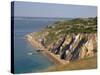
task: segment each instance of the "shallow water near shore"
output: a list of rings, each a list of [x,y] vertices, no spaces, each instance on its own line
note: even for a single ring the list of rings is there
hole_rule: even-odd
[[[42,28],[47,25],[54,22],[50,21],[43,21],[32,19],[34,20],[30,19],[32,20],[25,19],[27,20],[23,19],[20,19],[22,20],[14,20],[14,72],[17,73],[27,73],[36,72],[40,72],[46,69],[46,68],[56,65],[51,61],[50,61],[48,57],[47,57],[41,53],[37,53],[35,48],[34,48],[30,45],[31,44],[27,42],[24,38],[25,35],[32,32],[40,30]]]

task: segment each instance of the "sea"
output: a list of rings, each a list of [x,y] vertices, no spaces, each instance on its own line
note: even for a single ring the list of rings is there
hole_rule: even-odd
[[[54,62],[49,59],[49,57],[48,57],[45,55],[44,55],[41,53],[36,52],[36,49],[32,47],[30,43],[26,40],[25,41],[24,36],[32,32],[35,32],[39,31],[48,25],[52,25],[55,21],[63,20],[60,18],[61,19],[53,18],[41,18],[37,17],[33,18],[23,17],[15,17],[14,20],[14,73],[18,74],[21,73],[28,73],[39,72],[43,72],[48,68],[52,66],[55,66]]]

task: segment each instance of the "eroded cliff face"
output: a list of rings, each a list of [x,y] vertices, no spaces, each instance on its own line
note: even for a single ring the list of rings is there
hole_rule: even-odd
[[[87,40],[85,44],[83,44],[83,46],[81,48],[79,57],[82,58],[87,57],[91,57],[95,55],[96,55],[97,51],[97,35],[95,34],[89,34],[88,36],[87,34],[87,38],[86,36]]]
[[[47,46],[49,47],[47,47],[49,51],[55,54],[60,55],[60,57],[58,58],[70,61],[80,59],[87,57],[91,57],[96,55],[97,53],[97,34],[96,33],[84,34],[86,33],[82,34],[84,33],[80,33],[78,34],[69,34],[65,36],[65,35],[60,37],[56,42],[51,42],[53,43]]]
[[[58,58],[63,60],[70,61],[81,59],[88,57],[92,57],[97,55],[97,34],[95,33],[76,33],[78,34],[73,33],[61,35],[59,35],[58,39],[55,41],[51,41],[53,42],[47,45],[46,44],[47,40],[46,42],[47,39],[46,38],[48,34],[44,36],[44,34],[40,35],[43,37],[44,41],[41,42],[39,37],[35,35],[37,34],[36,33],[32,33],[28,35],[27,34],[27,39],[28,37],[29,41],[33,42],[34,46],[39,49],[45,49],[49,51],[49,52],[55,54],[53,55],[57,55],[60,57]]]

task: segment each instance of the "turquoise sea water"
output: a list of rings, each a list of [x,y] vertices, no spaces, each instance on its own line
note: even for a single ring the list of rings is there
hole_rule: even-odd
[[[46,20],[46,21],[39,19],[15,19],[14,22],[14,72],[17,73],[27,73],[36,72],[40,72],[51,66],[56,65],[51,61],[50,61],[48,57],[40,53],[37,53],[35,48],[32,47],[24,38],[25,35],[31,32],[42,30],[40,29],[42,28],[49,24],[53,23],[53,21],[50,21]],[[31,52],[34,54],[30,55],[27,53],[29,53]]]

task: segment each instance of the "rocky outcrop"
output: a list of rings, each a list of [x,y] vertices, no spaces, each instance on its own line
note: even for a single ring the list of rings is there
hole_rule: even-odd
[[[80,33],[76,35],[70,35],[70,38],[69,39],[68,38],[64,38],[66,39],[64,40],[62,45],[56,44],[55,46],[55,43],[52,45],[51,52],[55,51],[59,51],[60,53],[59,52],[60,57],[58,58],[63,59],[69,61],[76,60],[77,59],[81,59],[87,57],[91,57],[95,55],[97,51],[97,34],[92,33],[90,34],[84,34]],[[70,39],[69,44],[68,42],[66,43],[67,40],[69,40]],[[59,49],[56,48],[59,46]]]
[[[62,46],[65,40],[65,36],[61,37],[58,41],[58,42],[53,44],[53,49],[52,47],[51,52],[56,53],[54,54],[59,54],[61,46]]]
[[[81,48],[80,54],[80,58],[83,58],[89,56],[87,57],[91,57],[95,55],[97,51],[97,35],[95,34],[89,34],[87,37],[88,40],[87,41]]]

